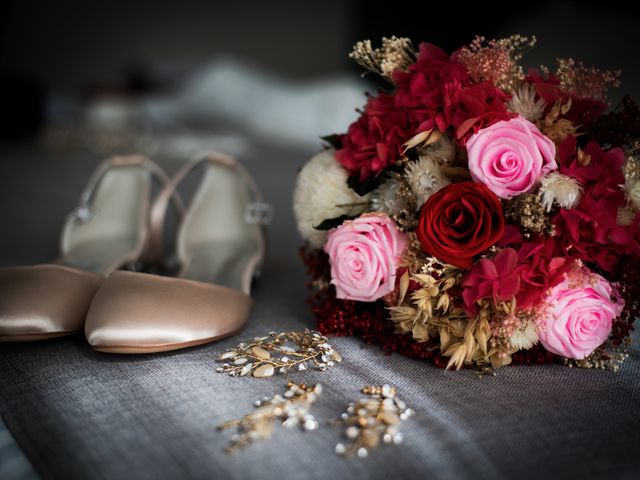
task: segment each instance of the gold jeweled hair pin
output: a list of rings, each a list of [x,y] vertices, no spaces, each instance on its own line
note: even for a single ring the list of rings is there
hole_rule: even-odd
[[[273,422],[282,420],[282,425],[288,428],[298,427],[305,431],[310,431],[318,429],[318,421],[309,413],[311,406],[316,400],[322,389],[320,384],[313,385],[297,384],[290,381],[283,395],[277,394],[272,397],[266,397],[255,402],[256,410],[239,419],[228,421],[218,426],[219,431],[237,426],[237,433],[231,437],[231,445],[226,449],[227,453],[232,453],[256,440],[269,438],[273,430]]]
[[[333,422],[335,424],[341,424],[345,426],[345,436],[352,442],[347,445],[339,442],[335,447],[335,452],[339,455],[355,455],[360,458],[367,457],[369,450],[378,447],[380,443],[389,444],[399,444],[404,440],[399,428],[400,424],[414,414],[413,410],[407,408],[406,403],[396,396],[396,388],[386,384],[381,386],[371,386],[365,387],[360,391],[369,396],[360,399],[355,402],[351,402],[345,412],[341,414],[340,419]]]
[[[285,332],[281,333],[271,332],[265,337],[257,337],[250,343],[243,342],[233,349],[226,351],[217,360],[224,363],[215,370],[220,373],[227,373],[231,376],[245,376],[251,373],[253,377],[261,378],[270,377],[277,373],[286,373],[292,370],[302,371],[312,368],[323,371],[342,361],[341,355],[328,343],[328,339],[317,332],[309,330],[302,332]]]

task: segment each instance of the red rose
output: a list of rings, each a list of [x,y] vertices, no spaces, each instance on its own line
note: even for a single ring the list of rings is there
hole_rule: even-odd
[[[342,148],[336,151],[336,158],[352,175],[356,175],[362,180],[379,173],[401,157],[403,144],[413,136],[418,123],[413,123],[403,108],[396,108],[394,96],[386,94],[381,94],[377,97],[370,97],[364,111],[358,120],[352,124],[342,139]]]
[[[441,189],[430,197],[422,208],[419,224],[416,232],[423,249],[440,260],[462,268],[468,268],[473,263],[473,257],[488,249],[502,237],[505,227],[503,211],[499,199],[485,185],[468,181],[449,185]]]

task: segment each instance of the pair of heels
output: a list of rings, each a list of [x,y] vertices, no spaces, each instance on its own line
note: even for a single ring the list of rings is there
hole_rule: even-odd
[[[250,314],[252,281],[259,274],[266,252],[266,224],[270,222],[271,211],[251,176],[237,160],[225,154],[208,152],[187,163],[171,178],[155,163],[145,157],[136,155],[110,158],[98,166],[81,197],[80,205],[66,218],[61,237],[61,257],[52,264],[0,268],[0,341],[33,341],[84,332],[88,343],[96,350],[114,353],[149,353],[173,350],[208,343],[234,334],[244,326]],[[176,236],[176,253],[181,268],[176,278],[122,270],[139,262],[161,263],[164,257],[163,239],[167,213],[171,203],[181,219]],[[176,189],[185,176],[201,166],[205,168],[200,184],[186,209]],[[160,191],[152,201],[153,180],[160,184]]]

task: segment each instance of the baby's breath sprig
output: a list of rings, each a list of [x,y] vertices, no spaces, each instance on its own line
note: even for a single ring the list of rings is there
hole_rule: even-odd
[[[354,60],[366,70],[376,73],[390,80],[394,71],[399,70],[405,70],[416,61],[416,52],[409,38],[393,36],[389,38],[385,37],[382,38],[382,46],[374,49],[370,40],[359,41],[355,45],[349,57]]]

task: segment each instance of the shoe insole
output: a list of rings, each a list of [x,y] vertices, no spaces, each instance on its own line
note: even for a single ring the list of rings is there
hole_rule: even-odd
[[[181,260],[186,261],[187,267],[183,274],[184,278],[217,284],[249,293],[247,278],[252,273],[247,270],[255,267],[256,258],[262,249],[260,226],[248,223],[245,218],[245,210],[251,199],[245,182],[233,169],[217,164],[209,164],[180,228],[177,244],[178,252]]]
[[[244,279],[253,257],[256,247],[247,243],[238,243],[231,240],[219,240],[198,246],[193,249],[188,267],[183,273],[184,278],[220,285],[239,290],[244,290]]]
[[[151,178],[150,173],[136,166],[124,166],[110,169],[103,176],[96,187],[91,204],[92,216],[87,222],[68,220],[63,236],[63,257],[59,260],[63,264],[101,274],[105,274],[137,259],[143,246],[146,236]]]

